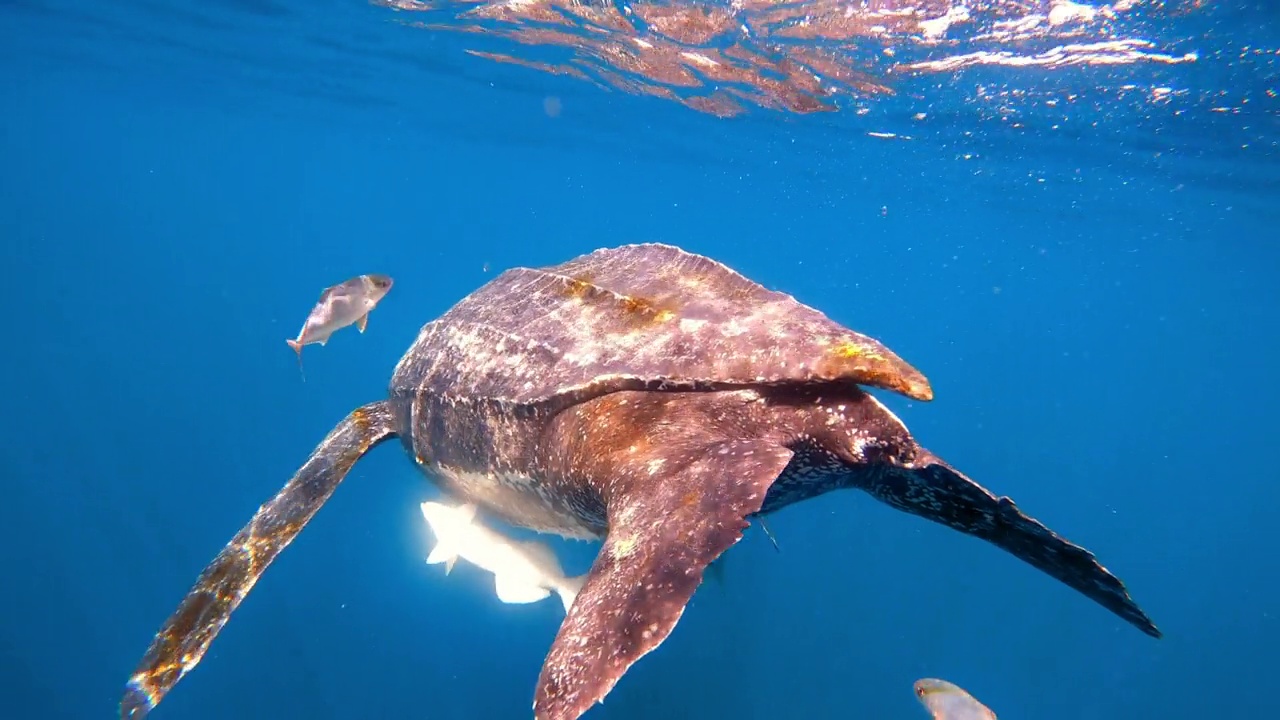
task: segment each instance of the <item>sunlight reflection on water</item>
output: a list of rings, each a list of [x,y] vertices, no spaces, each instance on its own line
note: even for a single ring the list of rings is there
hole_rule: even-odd
[[[1061,0],[988,0],[984,3],[946,0],[841,0],[698,2],[581,3],[570,0],[432,0],[371,0],[376,4],[409,14],[402,22],[426,30],[475,34],[509,41],[525,50],[508,52],[468,50],[476,56],[576,78],[608,88],[671,100],[712,115],[735,116],[755,107],[799,113],[831,111],[850,106],[864,112],[866,100],[919,90],[919,85],[975,67],[1034,68],[1043,72],[1067,67],[1145,64],[1177,65],[1197,62],[1197,52],[1176,41],[1160,42],[1149,37],[1153,14],[1171,19],[1195,10],[1199,3],[1177,8],[1147,0],[1121,0],[1109,5],[1090,5]],[[1153,83],[1139,89],[1149,103],[1166,103],[1181,91]],[[1005,88],[979,87],[976,94],[989,100],[1026,92],[1011,84]],[[557,59],[533,59],[534,50],[559,49]]]

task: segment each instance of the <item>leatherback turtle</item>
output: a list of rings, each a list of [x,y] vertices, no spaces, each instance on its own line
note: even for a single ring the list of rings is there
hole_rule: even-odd
[[[513,525],[574,538],[599,538],[603,544],[544,661],[532,705],[536,720],[575,720],[606,695],[631,665],[668,637],[711,562],[739,540],[751,519],[836,489],[857,488],[896,508],[991,542],[1070,586],[1155,638],[1161,634],[1116,578],[1088,550],[1067,541],[921,447],[895,415],[859,386],[887,389],[926,402],[934,396],[926,377],[875,340],[845,328],[788,295],[767,289],[714,260],[661,243],[605,248],[551,267],[508,269],[423,328],[391,377],[388,398],[355,409],[331,431],[292,478],[215,557],[156,636],[128,684],[120,706],[122,718],[144,717],[197,662],[275,556],[297,536],[361,456],[383,441],[397,436],[416,463],[445,492]]]

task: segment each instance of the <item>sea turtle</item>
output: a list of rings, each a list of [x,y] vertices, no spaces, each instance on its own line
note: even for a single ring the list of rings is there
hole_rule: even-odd
[[[1156,638],[1161,633],[1096,557],[1027,516],[1008,498],[994,495],[919,445],[901,421],[859,385],[891,390],[925,402],[934,395],[926,377],[878,342],[845,328],[790,296],[767,289],[714,260],[662,243],[602,249],[551,267],[509,269],[424,326],[390,378],[389,397],[354,410],[331,431],[292,478],[215,557],[157,635],[128,683],[121,705],[122,718],[143,717],[200,660],[218,632],[277,554],[301,531],[360,457],[382,441],[398,436],[417,465],[447,493],[513,525],[569,537],[601,539],[602,546],[546,657],[535,692],[535,720],[574,720],[603,698],[632,664],[661,643],[674,627],[710,563],[739,540],[750,519],[835,489],[857,488],[890,505],[989,541],[1060,580]]]

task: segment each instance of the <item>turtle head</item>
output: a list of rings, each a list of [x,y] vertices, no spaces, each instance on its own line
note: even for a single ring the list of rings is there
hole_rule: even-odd
[[[864,390],[853,384],[831,384],[816,387],[792,388],[770,399],[772,404],[789,406],[793,418],[777,417],[777,426],[792,428],[791,432],[816,451],[850,468],[877,465],[907,466],[913,463],[920,449],[902,421],[881,402]]]

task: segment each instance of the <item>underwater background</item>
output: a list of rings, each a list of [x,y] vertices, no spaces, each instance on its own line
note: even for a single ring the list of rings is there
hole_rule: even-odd
[[[776,21],[792,43],[732,54],[764,35],[753,22],[769,3],[704,4],[732,19],[695,38],[652,19],[626,27],[579,12],[569,24],[480,3],[246,0],[0,1],[0,260],[9,289],[0,376],[0,668],[5,718],[112,718],[129,673],[200,571],[350,409],[384,396],[392,368],[423,324],[507,267],[551,265],[600,247],[656,240],[708,255],[883,342],[929,377],[937,396],[927,404],[876,391],[930,450],[1098,557],[1166,634],[1158,641],[1000,549],[846,491],[792,506],[768,520],[780,550],[753,528],[726,556],[723,580],[704,584],[668,641],[633,667],[590,718],[924,718],[910,683],[928,675],[958,682],[1005,719],[1245,718],[1270,712],[1280,657],[1277,433],[1280,285],[1280,15],[1271,2],[1131,2],[1106,7],[1044,2],[957,4],[828,3]],[[369,454],[256,586],[201,662],[151,715],[159,720],[230,718],[528,718],[538,671],[563,614],[558,602],[505,606],[492,595],[492,577],[461,562],[451,575],[424,563],[431,541],[417,504],[438,495],[393,442]],[[322,288],[361,273],[389,273],[397,283],[360,334],[348,329],[304,351],[305,383],[288,346]],[[862,69],[836,93],[816,87],[817,51]],[[585,571],[596,545],[555,540],[568,571]],[[724,68],[737,56],[736,79],[687,79],[689,67]],[[885,26],[902,18],[951,18],[956,26]],[[879,14],[853,30],[839,23],[857,12]]]

